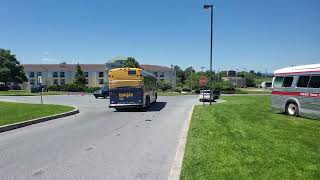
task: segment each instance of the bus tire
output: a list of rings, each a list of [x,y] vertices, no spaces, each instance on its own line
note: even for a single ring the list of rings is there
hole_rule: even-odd
[[[149,108],[150,106],[150,97],[148,95],[146,98],[146,108]]]
[[[288,102],[286,106],[286,107],[285,111],[287,115],[291,116],[295,116],[295,117],[299,115],[299,108],[297,104],[298,103],[292,102]]]

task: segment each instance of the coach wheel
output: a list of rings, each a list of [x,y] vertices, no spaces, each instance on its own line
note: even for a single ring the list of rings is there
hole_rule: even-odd
[[[150,106],[150,98],[151,97],[147,96],[146,101],[146,108],[149,108]]]
[[[299,107],[298,106],[296,103],[290,102],[292,103],[288,103],[286,107],[286,113],[291,116],[298,116],[299,111]]]

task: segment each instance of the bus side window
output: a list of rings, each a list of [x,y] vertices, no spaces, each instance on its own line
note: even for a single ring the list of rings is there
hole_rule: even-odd
[[[305,88],[308,87],[309,79],[310,81],[310,76],[300,76],[297,84],[297,87]]]
[[[283,83],[282,87],[291,87],[293,81],[293,77],[284,77]]]
[[[283,79],[285,78],[281,77],[275,77],[273,84],[273,88],[278,88],[282,87]]]
[[[311,78],[309,84],[309,88],[320,88],[320,76],[311,76]]]

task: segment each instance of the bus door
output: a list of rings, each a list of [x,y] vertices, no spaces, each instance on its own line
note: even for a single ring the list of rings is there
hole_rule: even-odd
[[[319,113],[320,115],[320,75],[312,75],[309,82],[309,86],[308,86],[310,94],[309,95],[311,98],[312,99],[310,105],[310,109],[314,111]]]

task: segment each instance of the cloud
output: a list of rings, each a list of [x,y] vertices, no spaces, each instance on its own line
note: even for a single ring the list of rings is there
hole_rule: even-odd
[[[53,58],[43,57],[42,59],[41,57],[41,61],[48,62],[57,62],[57,59]]]
[[[41,61],[47,63],[57,63],[58,61],[58,59],[56,58],[50,58],[49,56],[49,52],[47,51],[42,52],[42,55],[43,53],[41,60]]]

